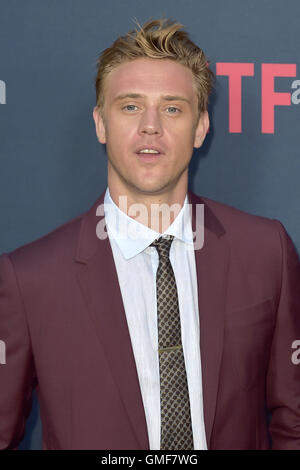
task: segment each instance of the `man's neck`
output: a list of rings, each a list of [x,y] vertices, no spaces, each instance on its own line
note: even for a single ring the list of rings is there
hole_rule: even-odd
[[[187,187],[183,191],[176,190],[165,193],[152,195],[132,192],[128,191],[117,191],[114,187],[109,185],[109,189],[110,195],[115,204],[127,215],[146,226],[160,233],[164,233],[173,222],[179,213],[183,206],[187,191]]]

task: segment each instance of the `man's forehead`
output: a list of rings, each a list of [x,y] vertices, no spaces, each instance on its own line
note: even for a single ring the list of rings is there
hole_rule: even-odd
[[[181,97],[191,101],[195,91],[194,80],[191,70],[185,66],[169,59],[150,59],[139,58],[119,65],[108,74],[105,81],[106,90],[112,99],[130,94],[144,96],[150,94],[154,95],[175,96]]]

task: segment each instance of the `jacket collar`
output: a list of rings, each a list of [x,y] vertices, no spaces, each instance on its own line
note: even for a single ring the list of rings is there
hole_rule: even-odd
[[[106,190],[104,190],[88,211],[83,216],[79,234],[75,260],[81,263],[86,263],[95,252],[100,245],[102,240],[99,240],[96,233],[96,228],[99,223],[103,225],[104,211],[104,203]],[[189,190],[187,194],[188,196],[188,203],[191,204],[192,210],[192,230],[194,234],[197,234],[201,228],[197,222],[197,205],[204,205],[204,218],[205,230],[218,237],[222,236],[225,232],[225,230],[221,223],[208,205],[201,197]]]

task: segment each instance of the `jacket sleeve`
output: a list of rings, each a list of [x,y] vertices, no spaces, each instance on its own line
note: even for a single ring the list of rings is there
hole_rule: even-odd
[[[23,437],[25,430],[25,422],[32,405],[32,393],[33,389],[36,384],[35,377],[34,364],[31,347],[29,332],[25,317],[25,313],[13,265],[8,254],[2,254],[0,257],[0,338],[1,342],[0,371],[0,449],[16,449]]]
[[[271,413],[271,418],[269,427],[272,441],[272,449],[282,449],[289,450],[296,449],[300,450],[300,361],[296,360],[295,348],[295,341],[300,341],[300,262],[294,246],[284,227],[280,222],[276,221],[279,230],[281,259],[281,289],[278,302],[276,322],[270,355],[266,386],[266,394],[267,406]]]

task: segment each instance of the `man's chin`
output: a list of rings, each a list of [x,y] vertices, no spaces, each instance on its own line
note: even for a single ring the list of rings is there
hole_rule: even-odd
[[[170,189],[168,184],[162,184],[162,182],[158,183],[160,184],[146,184],[134,185],[134,191],[138,194],[148,196],[160,196],[164,194],[168,191],[168,187]]]

